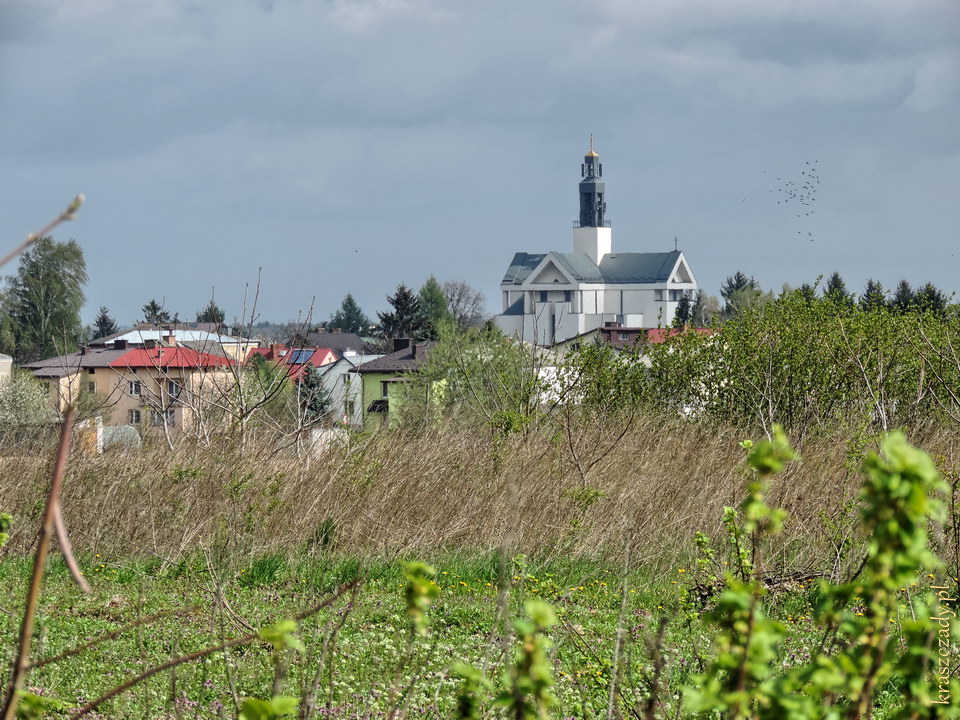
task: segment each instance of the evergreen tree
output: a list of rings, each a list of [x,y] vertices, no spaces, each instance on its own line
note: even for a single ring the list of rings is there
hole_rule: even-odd
[[[119,331],[119,327],[113,318],[109,314],[109,309],[105,306],[100,306],[98,314],[94,322],[94,338],[100,338],[112,335]]]
[[[208,304],[196,314],[196,322],[223,324],[225,320],[225,312],[217,304],[212,297]]]
[[[368,333],[371,322],[357,303],[352,295],[348,293],[343,300],[339,309],[332,315],[327,327],[331,329],[339,329],[343,332],[362,334]]]
[[[306,422],[315,422],[320,420],[328,413],[331,403],[331,397],[329,392],[323,384],[320,372],[313,365],[308,365],[298,385],[298,400]]]
[[[418,294],[421,319],[421,327],[417,339],[437,339],[440,328],[452,320],[448,306],[448,300],[440,284],[432,274],[421,288]]]
[[[392,296],[387,295],[387,299],[393,310],[389,312],[378,312],[379,327],[378,332],[379,336],[384,339],[409,338],[419,337],[422,327],[422,315],[420,311],[420,299],[413,291],[403,284],[400,284]]]
[[[914,307],[940,315],[945,315],[948,299],[946,295],[932,284],[928,282],[916,291],[914,298]]]
[[[838,272],[834,272],[829,278],[824,293],[824,298],[839,307],[852,307],[854,303],[853,295],[847,291],[845,283]]]
[[[899,282],[890,303],[892,309],[897,312],[903,313],[913,307],[914,301],[914,293],[909,282],[904,279]]]
[[[43,237],[22,255],[17,275],[11,278],[8,294],[9,312],[16,346],[14,356],[18,364],[75,350],[83,335],[83,328],[80,318],[80,310],[85,300],[83,288],[88,278],[82,250],[74,240],[59,244],[49,237]]]
[[[874,311],[887,307],[887,303],[886,294],[881,284],[871,279],[868,279],[864,292],[861,297],[859,303],[860,309],[867,312]]]
[[[806,301],[808,305],[813,303],[816,299],[816,287],[808,283],[803,283],[795,292]]]
[[[720,313],[720,306],[719,301],[715,296],[709,295],[703,290],[699,289],[692,306],[690,324],[695,327],[700,328],[712,326]]]
[[[684,292],[681,297],[676,310],[673,325],[676,328],[682,328],[688,325],[692,319],[693,311],[692,303],[688,292]]]
[[[141,311],[143,314],[143,322],[148,323],[169,323],[173,321],[168,310],[164,309],[162,304],[152,299],[142,307]]]
[[[727,277],[721,287],[720,293],[725,302],[724,310],[728,315],[735,314],[737,308],[751,304],[751,296],[758,296],[761,292],[759,285],[753,277],[747,277],[742,271],[738,271],[732,276]]]

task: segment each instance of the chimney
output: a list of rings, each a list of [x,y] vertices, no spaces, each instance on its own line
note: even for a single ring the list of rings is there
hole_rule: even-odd
[[[162,337],[162,342],[167,345],[174,346],[177,344],[175,335],[172,331]]]
[[[270,354],[275,360],[279,355],[280,350],[284,349],[285,345],[282,343],[271,343],[269,347]]]
[[[82,356],[86,355],[89,348],[86,346],[81,346],[79,349],[80,355]]]
[[[118,339],[113,342],[113,348],[119,350],[127,348],[127,340],[123,339]]]
[[[145,339],[143,344],[145,349],[155,349],[157,344],[155,339]]]
[[[333,330],[333,334],[340,334],[341,332],[341,328],[334,328]]]
[[[394,338],[393,343],[393,351],[396,352],[409,348],[411,344],[411,338]]]

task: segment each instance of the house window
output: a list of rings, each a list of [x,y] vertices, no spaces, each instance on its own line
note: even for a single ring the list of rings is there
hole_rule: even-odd
[[[664,297],[664,291],[661,289],[655,289],[654,292],[654,300],[657,301],[663,301]]]
[[[170,425],[174,425],[175,423],[174,410],[168,409],[164,411],[151,410],[151,425],[156,426],[160,426],[165,424]]]
[[[95,368],[87,368],[88,374],[92,374],[91,375],[95,374]]]
[[[92,381],[91,381],[87,383],[87,388],[88,392],[92,394],[96,392],[96,383]]]
[[[670,300],[675,302],[680,300],[682,292],[683,291],[675,289],[669,291],[669,296]]]
[[[167,392],[171,399],[177,400],[180,395],[182,390],[182,386],[179,382],[171,380],[167,380]]]
[[[624,341],[628,340],[629,338],[629,334],[625,332],[619,332],[618,335],[619,340]]]
[[[129,424],[135,425],[139,425],[141,422],[141,410],[128,410],[128,420]]]
[[[345,415],[347,420],[351,421],[354,416],[355,412],[355,401],[349,400],[345,402]]]
[[[381,397],[386,399],[389,395],[389,381],[381,381]]]
[[[571,300],[571,291],[569,290],[565,290],[564,293],[564,301],[566,302],[570,302]]]
[[[540,302],[547,302],[548,292],[546,291],[539,291],[539,294]]]
[[[141,383],[138,381],[129,381],[128,386],[128,394],[131,396],[139,396],[141,393]]]

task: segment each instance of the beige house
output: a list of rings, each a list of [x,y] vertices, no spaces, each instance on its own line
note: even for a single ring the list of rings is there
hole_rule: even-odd
[[[36,377],[47,385],[51,406],[59,412],[88,396],[103,404],[102,418],[105,425],[133,425],[143,429],[154,428],[189,430],[194,428],[207,406],[229,393],[235,382],[234,368],[238,364],[231,358],[204,352],[177,343],[173,335],[165,337],[166,342],[146,341],[143,347],[129,348],[124,340],[115,340],[110,347],[86,347],[74,353],[23,365]]]

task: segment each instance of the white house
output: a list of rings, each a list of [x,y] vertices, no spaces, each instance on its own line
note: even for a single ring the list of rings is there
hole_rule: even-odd
[[[581,168],[579,219],[573,223],[573,252],[516,253],[501,282],[502,312],[494,320],[505,333],[539,345],[548,346],[596,329],[606,322],[617,322],[627,327],[652,328],[672,323],[679,303],[684,294],[692,298],[698,287],[685,257],[680,250],[646,253],[613,251],[612,230],[606,216],[602,167],[591,145]]]
[[[351,371],[361,364],[383,357],[376,354],[360,354],[348,349],[336,362],[327,365],[320,369],[323,385],[330,394],[330,411],[331,417],[353,427],[362,427],[364,413],[362,384],[360,375]]]

